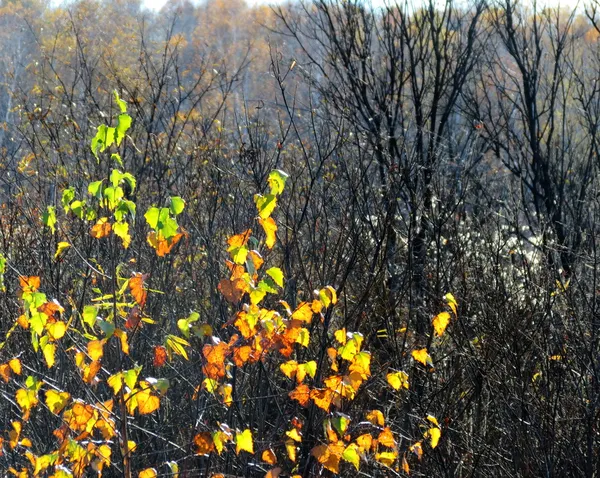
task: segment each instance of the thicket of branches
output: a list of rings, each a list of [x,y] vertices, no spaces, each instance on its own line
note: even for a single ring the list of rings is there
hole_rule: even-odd
[[[26,420],[15,396],[29,374],[90,404],[113,395],[105,382],[87,381],[73,356],[84,334],[74,326],[100,291],[116,295],[123,278],[142,272],[147,297],[134,313],[153,322],[127,328],[132,352],[126,356],[113,341],[106,344],[102,366],[125,370],[141,365],[145,373],[170,380],[158,413],[135,418],[116,412],[113,459],[103,476],[136,476],[140,470],[155,468],[159,475],[177,473],[164,463],[177,463],[182,476],[263,476],[276,465],[282,476],[332,476],[334,467],[313,450],[335,442],[323,432],[324,420],[350,416],[349,443],[372,426],[394,433],[393,460],[360,450],[362,476],[597,476],[600,469],[600,287],[598,247],[600,242],[600,4],[594,0],[574,11],[512,2],[389,2],[375,9],[366,2],[317,0],[251,9],[242,1],[170,2],[158,13],[147,12],[135,0],[77,1],[61,8],[26,0],[0,2],[0,254],[5,260],[0,310],[0,365],[18,357],[24,371],[0,383],[1,471],[35,469],[35,457],[54,450],[61,418],[36,408]],[[281,356],[267,354],[257,362],[227,367],[233,389],[231,403],[222,403],[202,384],[206,374],[203,351],[210,337],[188,336],[187,359],[177,353],[159,368],[155,352],[192,312],[226,343],[233,337],[232,322],[247,301],[223,291],[223,277],[234,279],[227,240],[256,223],[255,193],[267,194],[269,175],[275,169],[289,174],[284,191],[277,199],[277,244],[264,250],[264,259],[286,277],[280,296],[293,312],[329,284],[339,299],[310,327],[311,342],[283,360],[316,361],[319,368],[311,383],[321,387],[336,329],[362,333],[372,369],[351,400],[329,410],[289,400],[294,384],[280,372]],[[89,233],[98,218],[75,217],[64,208],[64,191],[72,188],[76,198],[89,198],[89,183],[103,178],[106,185],[115,166],[136,178],[135,188],[124,186],[124,198],[136,204],[137,214],[129,220],[130,245]],[[72,326],[59,344],[54,367],[32,346],[31,332],[18,324],[24,313],[24,277],[39,277],[43,292],[62,306],[61,317]],[[219,424],[253,432],[255,451],[274,449],[279,463],[263,464],[257,456],[203,450],[195,438]],[[148,243],[147,208],[169,204],[169,197],[185,198],[185,210],[176,218],[183,234],[163,258]],[[113,90],[123,99],[133,122],[117,149],[122,164],[97,159],[89,144],[101,124],[113,125],[121,110]],[[445,334],[436,334],[432,319],[449,307],[448,292],[459,304]],[[284,434],[293,418],[304,424],[293,460]],[[396,391],[386,381],[386,372],[406,371],[411,387]],[[436,445],[427,440],[427,415],[436,416],[441,437]],[[14,421],[22,422],[30,447],[8,435]],[[374,408],[383,412],[385,425],[364,419]],[[139,445],[130,455],[117,445],[126,437]],[[358,473],[345,457],[338,473],[348,476]],[[431,361],[421,364],[411,352],[429,349]],[[48,205],[56,211],[57,225],[48,226]]]

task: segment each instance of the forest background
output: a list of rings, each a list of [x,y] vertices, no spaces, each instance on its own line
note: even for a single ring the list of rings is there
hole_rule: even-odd
[[[0,285],[0,473],[18,476],[253,476],[598,476],[600,468],[600,293],[598,260],[600,197],[600,3],[594,0],[572,10],[506,1],[414,4],[391,1],[376,9],[360,1],[319,1],[248,7],[242,0],[172,1],[156,12],[128,0],[76,1],[62,7],[39,1],[1,1],[0,10]]]

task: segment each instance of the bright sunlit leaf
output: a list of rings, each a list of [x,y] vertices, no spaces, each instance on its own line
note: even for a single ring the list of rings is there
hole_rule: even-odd
[[[424,365],[428,365],[426,364],[433,365],[432,360],[426,348],[421,348],[423,349],[419,349],[413,350],[411,354],[414,359]]]
[[[442,312],[435,316],[432,321],[435,331],[438,336],[442,336],[444,333],[449,323],[450,319],[450,314],[447,312]]]
[[[342,455],[342,459],[350,463],[354,466],[357,471],[359,470],[360,459],[359,448],[355,443],[351,443],[351,444],[347,446]]]
[[[272,249],[276,242],[276,233],[278,229],[277,225],[273,218],[269,217],[265,219],[259,218],[259,223],[262,227],[265,233],[266,238],[265,240],[265,244],[267,248]]]
[[[48,407],[52,413],[58,415],[68,404],[70,400],[70,394],[67,392],[59,392],[52,390],[46,390],[46,403]]]
[[[236,450],[236,454],[239,455],[240,451],[245,451],[251,454],[254,454],[253,444],[253,440],[251,430],[247,429],[242,432],[236,432],[235,438]]]
[[[157,471],[153,468],[148,468],[139,472],[138,477],[139,478],[156,478],[157,476]]]
[[[409,388],[408,374],[403,371],[388,373],[386,376],[387,381],[390,386],[396,390],[403,388],[408,390]]]
[[[277,463],[277,458],[274,452],[270,449],[265,449],[267,450],[264,450],[261,456],[262,461],[272,465]]]

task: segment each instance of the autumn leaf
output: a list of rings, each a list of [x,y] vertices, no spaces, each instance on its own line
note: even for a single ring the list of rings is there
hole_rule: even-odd
[[[285,446],[288,457],[292,462],[296,462],[297,454],[297,449],[296,445],[294,441],[290,439],[285,441]]]
[[[277,467],[270,470],[265,474],[265,478],[278,478],[282,471],[282,469],[281,467]]]
[[[424,438],[429,438],[430,440],[430,444],[431,448],[436,448],[441,437],[441,432],[440,428],[436,426],[437,427],[432,427],[428,429],[426,433],[424,434]]]
[[[342,455],[342,459],[350,463],[354,466],[357,471],[359,470],[360,459],[359,448],[355,443],[351,443],[351,444],[347,446]]]
[[[145,277],[144,275],[135,272],[129,280],[129,284],[128,285],[131,293],[134,299],[140,306],[140,307],[144,307],[147,297],[147,292],[144,288],[143,285]]]
[[[87,343],[87,348],[88,354],[92,361],[96,361],[103,357],[103,348],[106,341],[104,340],[93,340]]]
[[[246,451],[251,454],[254,454],[253,444],[253,440],[251,430],[247,429],[242,432],[236,432],[235,438],[236,450],[236,454],[239,455],[240,451]]]
[[[376,453],[375,458],[378,462],[386,466],[391,468],[395,461],[397,460],[398,454],[395,450],[391,452],[386,452]]]
[[[295,400],[299,402],[302,407],[307,407],[309,403],[311,394],[310,388],[305,384],[299,384],[294,390],[289,393],[289,397],[293,400]]]
[[[157,471],[153,468],[148,468],[139,472],[138,477],[139,478],[156,478],[157,476]]]
[[[160,400],[158,396],[152,395],[149,389],[141,390],[136,394],[136,396],[138,406],[138,410],[140,414],[144,415],[152,413],[159,408],[160,404]]]
[[[447,312],[442,312],[435,316],[432,321],[435,331],[438,336],[442,336],[444,333],[449,323],[450,319],[450,314]]]
[[[379,426],[384,426],[385,422],[385,420],[383,414],[380,410],[373,410],[366,414],[366,419],[374,425]]]
[[[387,381],[390,386],[396,390],[400,390],[402,388],[409,389],[408,374],[403,371],[388,373],[386,376]]]
[[[196,446],[196,454],[201,455],[207,455],[215,450],[215,448],[212,436],[210,432],[202,432],[197,434],[194,438],[194,443]]]
[[[277,463],[277,458],[274,452],[270,449],[265,449],[267,450],[264,450],[261,456],[262,461],[272,465]]]
[[[330,443],[327,445],[318,445],[311,450],[311,453],[325,468],[334,473],[339,473],[339,462],[346,447],[343,441],[339,441],[334,443]]]
[[[444,298],[456,317],[457,315],[457,305],[458,305],[455,298],[454,298],[453,294],[449,293],[447,293],[444,297]]]
[[[298,320],[306,323],[310,323],[312,319],[313,313],[310,303],[302,302],[296,309],[292,314],[292,319]]]
[[[369,452],[371,449],[373,442],[373,438],[371,434],[363,434],[356,438],[356,442],[360,450],[365,452]]]
[[[40,285],[40,277],[36,276],[20,276],[19,278],[20,286],[24,294],[25,293],[33,293],[39,289]]]
[[[405,454],[403,455],[402,464],[402,469],[406,474],[410,474],[410,468]]]
[[[48,407],[53,414],[57,415],[65,408],[68,403],[70,399],[70,394],[67,392],[59,392],[52,390],[48,390],[46,393],[46,403]]]
[[[154,367],[160,368],[161,367],[166,363],[167,357],[167,352],[165,347],[163,346],[155,346],[154,348],[153,363]]]
[[[111,228],[112,228],[111,223],[109,223],[107,217],[101,217],[96,223],[90,230],[90,235],[96,239],[100,239],[106,237],[110,234]]]
[[[384,429],[379,435],[377,439],[379,444],[390,448],[395,448],[396,446],[396,442],[391,431],[389,427],[385,427]]]
[[[411,354],[414,359],[424,365],[428,364],[432,366],[433,365],[432,360],[426,348],[421,349],[413,350]]]
[[[232,280],[226,279],[222,279],[218,284],[218,289],[223,295],[227,301],[231,303],[236,304],[240,301],[243,296],[247,291],[247,283],[243,279],[240,278]]]
[[[262,227],[265,233],[266,238],[265,243],[268,249],[272,249],[276,242],[276,233],[278,229],[277,225],[272,217],[267,217],[269,218],[263,219],[259,218],[259,223]]]

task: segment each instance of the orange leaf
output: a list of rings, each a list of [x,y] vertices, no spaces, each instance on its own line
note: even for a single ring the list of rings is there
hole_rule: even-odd
[[[318,407],[328,412],[334,398],[335,392],[330,389],[313,389],[310,393],[310,397]]]
[[[366,419],[373,424],[377,426],[384,426],[385,422],[383,414],[380,410],[373,410],[366,415]]]
[[[242,367],[248,360],[252,351],[252,347],[247,345],[243,346],[234,348],[233,357],[234,362],[238,367]]]
[[[112,228],[111,224],[108,221],[108,217],[103,217],[98,220],[95,225],[91,227],[90,234],[91,236],[97,239],[100,239],[108,236]]]
[[[227,301],[231,303],[236,304],[240,301],[246,291],[247,285],[245,281],[241,277],[233,280],[225,279],[221,280],[218,285],[218,289],[223,295]]]
[[[143,287],[145,276],[139,273],[134,273],[132,277],[129,281],[129,288],[132,295],[135,301],[142,307],[144,307],[147,297],[147,291]]]
[[[271,449],[267,449],[263,451],[262,456],[262,461],[272,465],[277,463],[277,458],[273,451]]]
[[[139,478],[156,478],[157,476],[157,471],[153,468],[148,468],[139,472],[138,477]]]
[[[406,454],[404,454],[402,461],[402,467],[403,471],[407,474],[410,474],[410,468],[407,460],[406,459]]]
[[[303,407],[307,407],[311,396],[311,392],[309,387],[305,384],[299,384],[294,390],[289,393],[289,397],[293,400],[298,401]]]
[[[162,367],[166,363],[167,357],[167,352],[165,347],[163,346],[155,346],[154,348],[154,352],[153,365],[158,368]]]
[[[373,439],[371,434],[364,434],[357,437],[356,442],[360,449],[363,451],[367,452],[371,450]]]
[[[201,455],[207,455],[215,450],[215,448],[211,433],[209,432],[201,432],[194,437],[194,443],[196,446],[196,454]]]
[[[390,448],[394,448],[396,447],[396,443],[392,433],[389,427],[387,427],[379,434],[378,439],[378,443],[382,445]]]
[[[282,471],[282,469],[281,467],[277,467],[271,470],[266,473],[265,478],[278,478]]]
[[[249,229],[242,233],[230,237],[227,241],[229,246],[228,251],[241,247],[246,245],[251,234],[253,230]]]
[[[10,379],[11,375],[11,371],[10,367],[8,363],[7,363],[0,365],[0,375],[5,382],[6,383],[8,383]]]
[[[40,277],[36,276],[20,276],[19,279],[20,285],[24,293],[32,293],[39,289],[40,285]]]
[[[101,367],[101,361],[93,361],[87,366],[83,370],[83,379],[86,383],[91,384]]]

